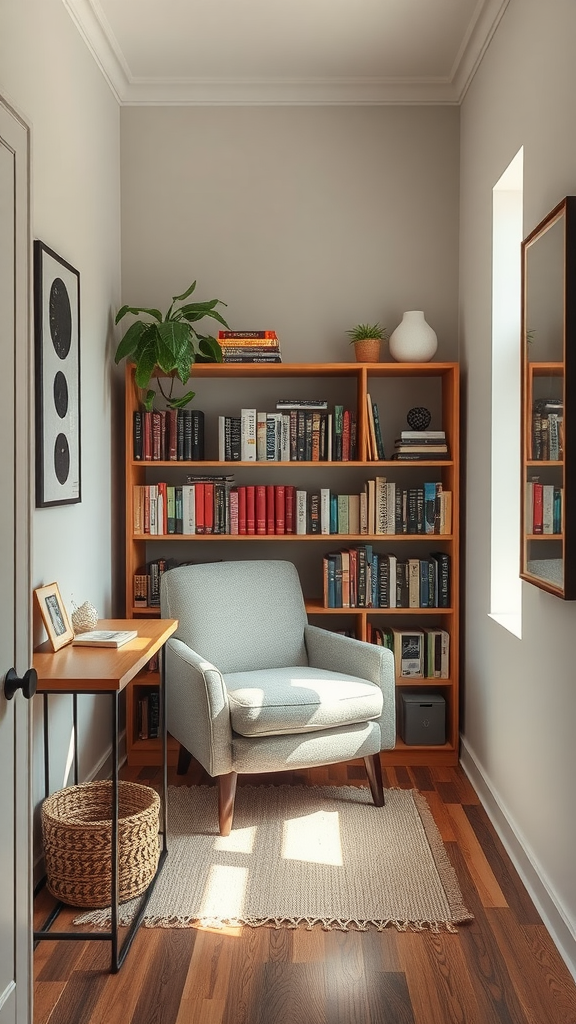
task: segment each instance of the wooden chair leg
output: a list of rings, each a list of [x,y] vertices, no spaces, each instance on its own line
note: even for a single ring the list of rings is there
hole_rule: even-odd
[[[181,743],[179,750],[177,768],[177,775],[186,775],[192,759],[192,755]]]
[[[382,773],[380,757],[376,754],[364,758],[368,778],[374,805],[378,807],[384,806],[385,802],[382,777]]]
[[[237,781],[237,772],[232,772],[218,777],[218,807],[220,835],[225,836],[230,835],[232,825]]]

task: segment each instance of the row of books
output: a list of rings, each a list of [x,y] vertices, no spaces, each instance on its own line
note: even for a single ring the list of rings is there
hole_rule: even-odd
[[[136,722],[138,739],[144,740],[158,738],[160,730],[160,701],[159,688],[152,687],[145,690],[139,690],[136,706],[137,724]]]
[[[451,597],[451,556],[444,552],[431,552],[427,558],[400,559],[395,554],[375,552],[371,543],[326,554],[323,558],[323,607],[334,608],[376,607],[381,608],[449,608]]]
[[[160,582],[162,574],[168,569],[177,564],[174,560],[160,558],[151,561],[138,569],[133,578],[133,595],[134,607],[138,608],[155,607],[160,607]],[[153,670],[155,666],[148,663],[149,670]]]
[[[168,410],[150,412],[138,410],[133,413],[133,456],[135,461],[200,461],[204,459],[204,413],[200,410],[186,409]]]
[[[242,409],[239,416],[218,416],[218,456],[221,461],[349,461],[357,459],[356,426],[356,414],[340,405],[335,405],[333,413],[327,411],[327,403],[322,403],[324,408],[308,403],[287,409],[285,404],[278,403],[276,412],[262,412],[255,409]]]
[[[450,634],[444,629],[424,627],[420,630],[407,630],[372,626],[370,642],[386,647],[394,653],[396,677],[449,679]]]
[[[253,534],[258,535],[298,534],[351,535],[450,535],[452,528],[452,492],[444,490],[440,482],[428,482],[420,486],[405,488],[383,477],[367,480],[360,494],[339,494],[325,488],[311,492],[288,484],[234,485],[234,476],[188,476],[188,482],[180,486],[165,483],[133,485],[133,529],[135,535]]]
[[[228,363],[281,363],[280,344],[276,332],[272,330],[240,331],[221,330],[218,334],[218,340],[222,350],[223,362]]]
[[[563,400],[554,398],[545,398],[534,401],[532,415],[532,460],[557,461],[562,460],[564,451]]]
[[[449,452],[445,432],[441,430],[430,430],[414,431],[401,431],[400,437],[396,439],[394,453],[391,459],[399,461],[445,460],[449,458]]]
[[[536,477],[526,483],[525,514],[525,529],[528,534],[535,534],[552,535],[562,533],[563,509],[563,488],[548,484],[544,484]]]

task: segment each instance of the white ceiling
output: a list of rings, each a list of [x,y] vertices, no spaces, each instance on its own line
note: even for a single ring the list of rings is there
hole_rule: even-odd
[[[121,103],[134,104],[309,104],[456,103],[460,102],[509,0],[62,0]]]

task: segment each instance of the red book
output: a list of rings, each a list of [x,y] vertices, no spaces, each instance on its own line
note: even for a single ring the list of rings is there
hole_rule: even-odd
[[[342,451],[342,461],[350,461],[350,442],[351,438],[350,419],[350,410],[345,409],[343,413]]]
[[[145,460],[152,460],[152,413],[145,411],[143,414],[143,451]]]
[[[285,485],[275,485],[275,534],[285,534]]]
[[[256,524],[256,534],[262,535],[266,534],[267,530],[266,492],[266,485],[256,485],[255,490],[255,502]]]
[[[159,412],[152,412],[152,460],[161,460],[161,417]]]
[[[538,482],[534,482],[533,487],[533,534],[543,534],[543,484]]]
[[[214,484],[211,480],[204,483],[204,532],[207,534],[212,534],[214,525]]]
[[[168,441],[167,446],[168,456],[168,460],[177,460],[177,409],[170,409],[167,413],[167,431]]]
[[[238,533],[244,536],[247,532],[247,511],[246,490],[246,486],[240,485],[238,488]]]
[[[357,592],[358,570],[358,554],[357,549],[351,548],[349,552],[350,558],[350,607],[357,607]]]
[[[256,531],[255,488],[254,485],[246,485],[246,533],[250,535],[254,535]]]
[[[239,535],[239,511],[238,488],[231,488],[229,496],[230,522],[230,535]]]
[[[285,485],[285,532],[288,534],[295,534],[295,515],[296,493],[296,489],[295,485]]]
[[[196,482],[194,486],[195,505],[196,525],[196,534],[205,534],[205,512],[204,483]]]
[[[274,485],[266,485],[266,533],[272,536],[275,532],[275,500]]]

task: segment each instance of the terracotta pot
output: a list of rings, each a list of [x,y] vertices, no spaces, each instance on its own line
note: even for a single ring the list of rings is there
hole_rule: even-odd
[[[364,339],[354,342],[355,355],[358,362],[380,362],[380,357],[381,339],[374,338]]]

